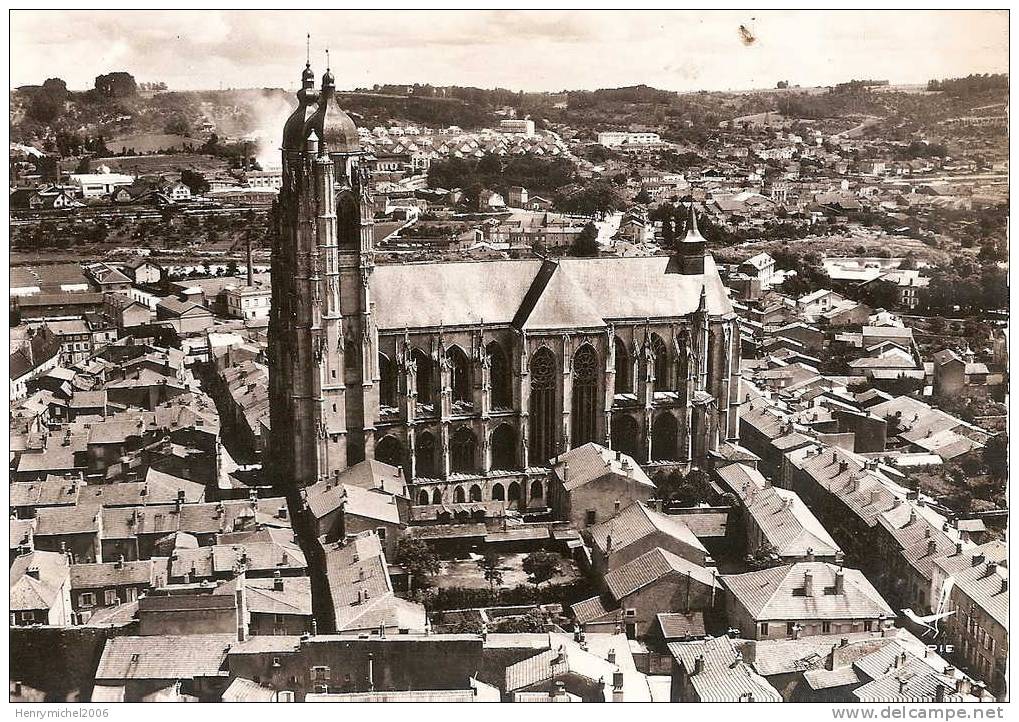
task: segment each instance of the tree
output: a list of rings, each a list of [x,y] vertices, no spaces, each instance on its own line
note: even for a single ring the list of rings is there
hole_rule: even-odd
[[[409,537],[404,537],[398,542],[396,554],[396,563],[405,569],[410,577],[412,588],[421,588],[429,586],[429,577],[439,573],[441,568],[438,558],[425,541]]]
[[[770,543],[765,541],[758,548],[752,555],[748,555],[746,562],[749,571],[757,571],[774,567],[782,565],[782,562],[778,555],[777,550]]]
[[[181,173],[180,179],[182,183],[186,185],[194,195],[200,195],[209,191],[210,187],[209,183],[201,173],[187,169],[183,169]]]
[[[119,71],[97,76],[95,79],[95,89],[103,96],[114,98],[120,98],[133,96],[137,95],[137,84],[133,76],[127,72]]]
[[[522,562],[522,569],[528,576],[531,583],[538,587],[542,583],[550,580],[560,572],[560,559],[557,554],[543,550],[539,550],[528,555]]]
[[[860,300],[874,309],[883,308],[888,310],[893,309],[898,305],[899,295],[898,284],[882,279],[878,279],[866,284],[860,288]]]
[[[487,552],[483,557],[476,562],[479,568],[483,573],[484,579],[490,584],[490,590],[493,590],[495,585],[503,585],[503,575],[499,556],[493,552]]]
[[[645,189],[641,189],[641,190],[634,198],[634,202],[638,204],[642,204],[646,205],[652,202],[652,199],[650,195]]]
[[[574,256],[597,256],[600,249],[597,239],[598,235],[598,231],[596,227],[592,222],[588,222],[577,236],[571,246],[570,250],[570,254]]]

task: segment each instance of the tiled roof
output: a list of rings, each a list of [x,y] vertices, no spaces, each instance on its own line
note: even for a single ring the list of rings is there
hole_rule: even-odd
[[[162,635],[135,637],[119,637],[108,640],[95,675],[96,681],[191,679],[199,677],[227,676],[224,665],[231,644],[235,639],[234,635],[210,634],[206,635]]]
[[[694,611],[686,613],[658,613],[656,617],[663,634],[665,640],[679,639],[693,637],[701,637],[705,636],[704,616],[703,612]]]
[[[705,568],[660,548],[656,548],[607,573],[605,577],[605,582],[615,599],[620,600],[628,595],[669,575],[688,576],[709,587],[716,585],[714,573]]]
[[[250,680],[240,677],[233,679],[222,695],[221,700],[225,702],[275,702],[279,691],[268,687],[265,687]]]
[[[304,615],[312,615],[312,601],[310,577],[286,577],[278,580],[270,579],[245,579],[245,603],[249,612],[254,613]],[[283,586],[278,590],[276,586]]]
[[[180,518],[175,506],[165,505],[161,506],[105,507],[101,510],[102,517],[102,539],[125,539],[141,535],[158,534],[170,534],[178,531]]]
[[[746,508],[767,540],[776,550],[780,557],[805,557],[810,552],[819,557],[832,557],[841,552],[840,547],[806,506],[795,492],[773,487],[750,492],[749,498],[745,499]]]
[[[154,560],[129,561],[121,563],[115,562],[109,562],[86,564],[75,564],[70,567],[71,589],[77,590],[109,587],[123,585],[154,585],[156,581],[157,570]]]
[[[53,552],[35,551],[25,555],[18,556],[10,566],[10,588],[9,601],[11,610],[33,610],[50,609],[68,577],[69,562],[64,554]],[[28,572],[37,571],[38,579]]]
[[[834,593],[836,575],[840,568],[824,562],[802,562],[797,564],[741,574],[725,575],[721,579],[738,603],[744,607],[755,621],[781,620],[846,619],[876,619],[882,616],[895,617],[894,612],[862,574],[855,569],[843,569],[843,594]],[[809,596],[804,593],[806,576],[811,575],[813,591]]]
[[[561,480],[566,476],[563,486],[568,492],[608,475],[613,475],[627,478],[639,485],[655,488],[653,483],[647,475],[632,458],[622,453],[617,459],[617,452],[590,442],[556,457],[552,460],[553,472]]]
[[[17,519],[12,517],[9,521],[9,531],[10,549],[13,550],[21,546],[31,544],[34,527],[34,519]]]
[[[605,599],[601,596],[596,596],[574,603],[570,605],[575,619],[577,623],[582,625],[597,621],[602,621],[615,619],[617,615],[617,611],[611,608],[610,600]]]
[[[660,533],[668,536],[690,547],[696,560],[701,562],[708,553],[701,543],[680,517],[666,514],[656,511],[639,502],[635,502],[611,519],[595,526],[590,529],[591,537],[600,550],[606,550],[611,535],[611,550],[617,551],[652,534]]]
[[[37,510],[35,537],[41,536],[96,533],[99,529],[99,515],[97,509],[86,507],[45,507]]]
[[[345,484],[336,484],[331,481],[323,481],[306,488],[308,507],[316,518],[321,518],[344,505],[344,513],[394,524],[401,524],[399,508],[395,497],[383,491],[373,491],[362,487]]]
[[[700,702],[738,702],[745,694],[751,694],[756,702],[781,702],[782,698],[776,689],[744,662],[732,639],[725,636],[699,642],[673,642],[668,644],[669,650],[675,660],[684,668]],[[698,657],[703,657],[703,670],[696,672]]]

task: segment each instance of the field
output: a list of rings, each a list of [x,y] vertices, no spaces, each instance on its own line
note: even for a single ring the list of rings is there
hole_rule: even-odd
[[[108,166],[113,172],[122,172],[134,175],[142,175],[179,172],[185,168],[197,171],[207,175],[219,172],[224,172],[230,167],[224,159],[202,154],[179,154],[167,155],[157,154],[150,155],[113,156],[93,160],[90,166],[94,169],[101,165]]]
[[[178,135],[164,134],[153,134],[149,133],[123,137],[105,142],[107,148],[114,153],[133,153],[144,154],[170,150],[176,148],[183,148],[186,143],[194,147],[202,145],[204,141],[198,138],[190,138]]]

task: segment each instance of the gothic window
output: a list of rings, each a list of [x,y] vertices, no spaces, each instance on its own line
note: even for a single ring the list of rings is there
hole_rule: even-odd
[[[397,371],[396,364],[391,361],[385,354],[380,353],[378,358],[380,378],[379,387],[379,398],[381,406],[396,407],[397,403]]]
[[[636,459],[641,456],[638,452],[638,422],[629,416],[613,416],[611,437],[612,449],[628,455]]]
[[[446,354],[450,370],[450,385],[452,393],[452,402],[457,403],[472,403],[472,393],[469,361],[463,350],[456,346],[452,346]]]
[[[507,500],[511,502],[519,502],[521,495],[520,483],[514,481],[509,484],[507,492]]]
[[[650,342],[653,360],[654,390],[656,392],[667,390],[671,388],[669,373],[667,348],[665,343],[660,336],[651,333]]]
[[[505,500],[505,490],[502,484],[497,482],[498,483],[493,484],[492,489],[491,496],[493,501],[501,501]]]
[[[442,490],[437,488],[433,490],[432,499],[432,503],[435,505],[439,505],[443,503]]]
[[[470,473],[474,471],[476,442],[474,434],[466,427],[460,427],[454,432],[450,442],[451,460],[451,472]]]
[[[491,435],[491,465],[494,470],[513,470],[518,468],[517,457],[517,435],[515,429],[509,424],[503,424],[495,428]]]
[[[429,495],[426,489],[421,489],[418,495],[418,505],[429,505]]]
[[[477,484],[475,484],[470,487],[469,493],[469,497],[470,501],[475,502],[482,502],[482,492],[481,487]]]
[[[678,456],[677,446],[678,436],[678,425],[674,416],[667,412],[662,412],[655,418],[652,428],[652,460],[659,461],[677,460]]]
[[[530,405],[530,459],[532,464],[543,465],[556,454],[557,428],[556,389],[557,364],[555,357],[549,349],[542,347],[533,354],[530,365],[531,386]]]
[[[598,412],[598,358],[594,349],[589,345],[584,345],[577,350],[573,358],[572,423],[572,431],[571,444],[576,447],[595,440],[596,425]]]
[[[543,486],[541,480],[536,480],[531,483],[530,490],[530,497],[533,501],[533,499],[543,499]]]
[[[435,453],[435,444],[433,435],[427,431],[418,434],[416,438],[415,449],[416,476],[423,478],[436,478],[434,461]]]
[[[403,447],[400,441],[392,436],[386,436],[380,440],[376,446],[375,455],[376,460],[394,466],[402,466],[404,463],[404,456]]]
[[[631,393],[633,389],[631,377],[631,361],[625,345],[617,336],[614,340],[615,364],[615,394]]]
[[[490,372],[491,406],[498,409],[505,409],[512,408],[512,375],[507,358],[499,344],[493,341],[485,348],[490,360]]]
[[[433,403],[433,365],[431,357],[426,353],[418,349],[414,349],[412,355],[416,368],[417,403],[428,405]]]
[[[359,217],[357,203],[352,193],[346,192],[338,197],[336,207],[337,220],[337,243],[340,248],[360,248],[360,238]]]
[[[453,497],[454,503],[465,503],[465,495],[463,487],[457,486],[454,490],[454,495]]]

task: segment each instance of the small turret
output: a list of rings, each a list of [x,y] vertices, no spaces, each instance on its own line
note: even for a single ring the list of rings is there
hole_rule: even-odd
[[[705,263],[706,241],[697,228],[696,214],[692,203],[689,210],[689,218],[686,235],[677,245],[677,249],[667,266],[666,273],[686,275],[703,275]]]

